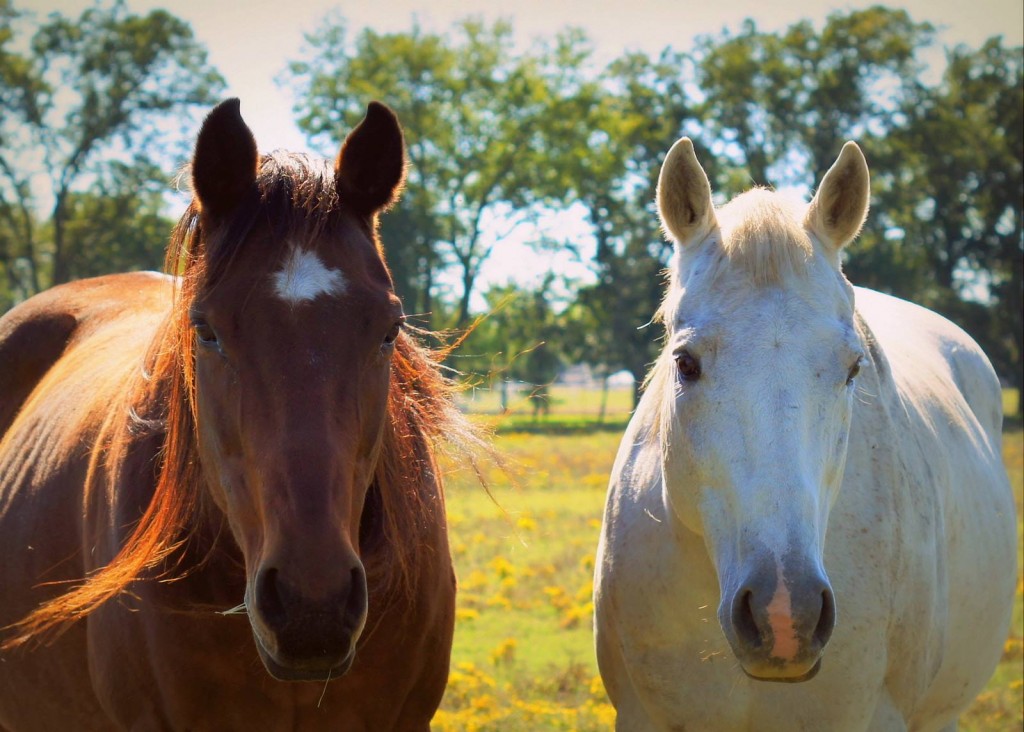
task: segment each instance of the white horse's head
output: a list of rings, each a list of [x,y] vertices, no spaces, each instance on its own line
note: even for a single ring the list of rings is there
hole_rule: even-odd
[[[707,178],[688,138],[674,144],[660,172],[657,201],[664,229],[677,245],[664,310],[669,340],[654,378],[662,383],[661,424],[665,500],[671,512],[689,530],[703,537],[717,574],[720,590],[719,620],[730,645],[748,675],[766,680],[799,681],[814,676],[836,620],[836,607],[823,559],[827,521],[841,482],[845,462],[855,381],[864,353],[854,323],[854,292],[840,271],[840,250],[856,236],[866,216],[869,196],[868,168],[859,147],[847,142],[808,208],[767,190],[750,190],[716,212]]]

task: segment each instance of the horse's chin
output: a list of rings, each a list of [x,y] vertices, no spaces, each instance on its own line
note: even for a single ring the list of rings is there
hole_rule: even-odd
[[[761,673],[753,672],[741,664],[741,667],[746,675],[753,680],[760,681],[782,683],[799,683],[811,680],[817,675],[821,668],[821,658],[819,658],[807,671],[787,674],[785,668],[773,669],[768,673]]]
[[[340,659],[327,657],[316,657],[310,659],[279,661],[266,649],[256,633],[254,633],[254,638],[260,658],[269,674],[274,678],[280,681],[300,682],[307,681],[325,682],[342,676],[350,670],[355,658],[355,643],[344,657]]]

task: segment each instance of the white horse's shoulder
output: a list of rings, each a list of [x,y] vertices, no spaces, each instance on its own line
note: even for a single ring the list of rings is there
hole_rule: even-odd
[[[938,399],[945,412],[955,411],[955,403],[961,398],[991,438],[997,437],[1001,429],[1002,417],[1002,398],[999,380],[989,360],[978,344],[963,330],[942,316],[921,306],[889,295],[860,287],[855,288],[857,308],[879,343],[892,370],[894,379],[904,396],[925,410]],[[933,378],[921,378],[930,374]]]

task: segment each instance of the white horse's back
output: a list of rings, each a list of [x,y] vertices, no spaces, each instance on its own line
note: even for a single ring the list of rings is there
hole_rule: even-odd
[[[901,394],[915,401],[921,411],[932,411],[951,396],[955,399],[963,398],[998,451],[1002,424],[1002,394],[999,381],[988,359],[976,342],[959,327],[930,310],[904,300],[863,288],[856,288],[857,308],[879,339],[884,342]],[[936,367],[949,373],[938,373],[939,382],[922,377],[922,370]]]

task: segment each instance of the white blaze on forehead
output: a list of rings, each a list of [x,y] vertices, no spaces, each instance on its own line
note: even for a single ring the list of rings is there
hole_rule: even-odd
[[[273,275],[274,291],[281,299],[290,304],[295,304],[314,299],[322,294],[338,296],[346,291],[346,279],[340,270],[328,268],[314,252],[294,247],[282,269]]]

